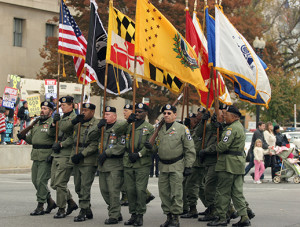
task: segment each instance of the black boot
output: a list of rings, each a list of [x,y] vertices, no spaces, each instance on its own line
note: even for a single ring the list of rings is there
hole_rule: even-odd
[[[70,199],[67,201],[68,205],[66,215],[68,215],[72,213],[73,211],[78,209],[78,207],[74,200],[72,199]]]
[[[119,217],[118,218],[118,219],[119,222],[123,221],[123,218],[121,213]]]
[[[170,222],[168,226],[169,227],[179,227],[180,226],[179,219],[179,215],[173,215],[173,217]]]
[[[209,213],[209,208],[205,208],[207,209],[203,212],[199,212],[198,215],[207,215],[205,214]]]
[[[32,212],[30,214],[31,216],[44,215],[45,214],[43,206],[44,204],[39,202],[36,209]]]
[[[86,208],[86,218],[89,219],[93,219],[93,213],[91,209],[92,208],[88,208],[87,210]]]
[[[133,225],[134,226],[143,226],[143,214],[138,214],[136,219]]]
[[[238,222],[234,224],[232,224],[232,226],[239,227],[247,226],[251,226],[250,220],[249,220],[248,216],[242,216],[239,222]]]
[[[135,214],[131,214],[131,217],[128,221],[124,222],[124,225],[133,225],[134,224],[137,217],[137,215]]]
[[[249,208],[248,207],[247,212],[249,219],[253,219],[255,217],[255,213]]]
[[[172,219],[172,214],[170,213],[168,214],[167,215],[167,219],[164,223],[159,226],[161,227],[168,227]]]
[[[63,208],[59,208],[58,211],[54,216],[55,219],[64,218],[66,217],[65,209]]]
[[[81,209],[79,213],[79,215],[74,217],[74,222],[81,222],[86,220],[86,216],[87,212],[86,211],[88,210],[84,209]]]
[[[57,206],[54,200],[50,197],[47,199],[47,207],[45,211],[46,214],[50,213],[53,209],[57,208]]]
[[[216,218],[216,219],[208,223],[207,222],[207,226],[227,226],[227,220],[221,220],[218,218]]]
[[[120,202],[121,206],[128,206],[129,205],[127,196],[126,192],[122,192],[122,196]]]
[[[198,216],[198,212],[196,208],[196,205],[192,205],[191,207],[190,205],[190,209],[188,213],[180,216],[182,218],[197,218]]]
[[[155,199],[155,196],[152,194],[150,194],[146,199],[146,204],[147,204],[151,201]]]
[[[104,223],[107,225],[116,224],[118,224],[118,220],[114,218],[108,218],[110,219],[106,219]]]

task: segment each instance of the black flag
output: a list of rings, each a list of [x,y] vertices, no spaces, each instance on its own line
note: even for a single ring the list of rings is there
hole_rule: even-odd
[[[91,0],[91,8],[89,28],[87,47],[86,59],[85,66],[92,75],[97,79],[97,83],[100,87],[100,88],[104,89],[105,72],[106,64],[107,35],[97,12],[98,7],[95,1]],[[107,87],[107,92],[116,95],[124,93],[132,89],[132,82],[131,78],[129,74],[109,64],[108,66]],[[117,86],[117,81],[119,86],[119,93]]]

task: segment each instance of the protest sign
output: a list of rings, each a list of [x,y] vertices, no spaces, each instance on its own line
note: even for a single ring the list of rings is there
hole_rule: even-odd
[[[46,79],[45,82],[45,97],[46,99],[50,99],[51,95],[55,100],[57,97],[57,91],[56,80],[54,79]]]
[[[3,95],[3,99],[2,106],[7,108],[14,109],[14,105],[15,105],[17,99],[18,89],[9,87],[5,87],[4,93]]]
[[[31,96],[27,97],[27,99],[29,115],[31,117],[35,116],[40,115],[41,108],[40,105],[41,104],[40,99],[40,95],[33,95],[35,96]]]

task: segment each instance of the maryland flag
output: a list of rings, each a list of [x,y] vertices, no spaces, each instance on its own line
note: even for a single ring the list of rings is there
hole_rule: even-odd
[[[110,3],[109,10],[109,19],[108,34],[107,47],[106,62],[107,62],[131,74],[135,73],[134,72],[135,44],[135,22],[127,16],[122,13],[116,9]],[[162,69],[151,64],[147,59],[145,61],[143,57],[137,56],[136,59],[136,75],[144,79],[154,83],[160,86],[164,86],[172,92],[178,94],[176,93],[180,93],[183,87],[183,83],[175,76],[171,75],[167,72]]]
[[[197,56],[192,48],[179,32],[174,27],[149,1],[143,0],[137,0],[136,13],[136,33],[135,54],[138,56],[143,56],[145,62],[148,61],[154,66],[160,68],[164,72],[166,71],[173,75],[177,76],[180,80],[188,83],[203,91],[208,91],[204,83],[197,61]]]

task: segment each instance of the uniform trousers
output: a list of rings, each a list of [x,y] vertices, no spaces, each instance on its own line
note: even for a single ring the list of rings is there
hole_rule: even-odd
[[[48,188],[48,180],[50,179],[51,173],[51,164],[46,162],[47,161],[38,161],[34,160],[32,166],[31,170],[31,174],[32,182],[36,190],[37,201],[41,203],[46,203],[48,198],[50,197],[50,192]]]
[[[149,177],[150,166],[144,166],[146,167],[134,168],[130,168],[124,167],[124,179],[126,187],[126,191],[129,204],[129,213],[132,214],[145,214],[146,212],[147,187],[148,183]]]
[[[165,214],[169,214],[169,213],[177,215],[181,214],[183,211],[183,198],[182,200],[183,194],[183,172],[179,171],[175,171],[177,172],[160,172],[158,184],[159,190],[159,194],[162,202],[161,206],[164,213]]]
[[[97,167],[95,166],[90,166],[74,165],[73,170],[74,168],[74,178],[75,190],[79,198],[79,207],[82,209],[86,209],[90,208],[91,204],[90,205],[91,191],[91,187],[94,180],[95,174]]]
[[[108,206],[108,212],[109,218],[118,219],[121,215],[120,194],[121,188],[123,184],[124,181],[123,170],[112,170],[114,171],[102,172],[100,170],[99,177],[99,181],[100,191],[103,197],[103,198]]]
[[[243,175],[241,174],[238,175],[223,171],[219,171],[221,172],[217,172],[218,180],[218,182],[216,190],[216,211],[221,221],[226,221],[226,213],[228,210],[231,200],[232,199],[233,204],[238,213],[239,216],[242,216],[247,215],[247,211],[245,199],[243,193]]]
[[[57,157],[59,158],[54,157],[52,162],[51,171],[51,186],[55,191],[56,189],[56,203],[59,208],[64,208],[65,210],[67,201],[72,198],[72,196],[67,186],[68,183],[72,172],[72,164],[69,163],[69,158],[67,157]]]
[[[218,182],[217,176],[217,172],[215,170],[215,164],[211,164],[213,165],[207,165],[205,168],[206,175],[205,176],[204,185],[204,189],[205,199],[207,207],[212,206],[214,206],[215,202],[216,187]]]

